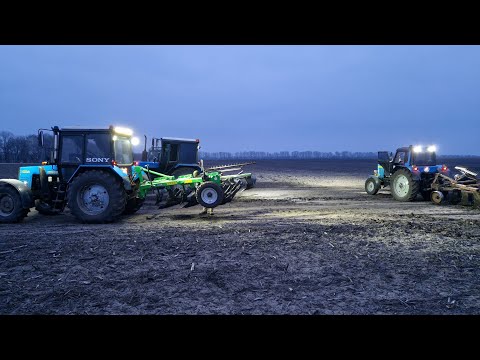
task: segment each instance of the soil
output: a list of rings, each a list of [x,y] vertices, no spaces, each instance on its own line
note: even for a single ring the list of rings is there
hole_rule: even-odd
[[[365,194],[364,181],[376,166],[375,161],[260,161],[246,169],[257,174],[257,186],[240,194],[230,203],[216,208],[213,215],[199,215],[201,207],[159,209],[150,197],[140,211],[113,224],[95,225],[80,224],[69,212],[54,216],[44,216],[32,210],[22,224],[0,224],[0,314],[480,314],[480,210],[460,205],[436,205],[419,199],[410,203],[396,202],[385,189],[375,196]],[[0,177],[16,176],[18,165],[0,165]],[[473,169],[480,170],[480,161],[451,161],[448,165],[467,164]]]

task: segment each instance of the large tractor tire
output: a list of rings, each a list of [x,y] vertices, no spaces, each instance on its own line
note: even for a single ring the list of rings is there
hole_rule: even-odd
[[[68,205],[73,215],[79,220],[86,223],[106,223],[115,221],[124,212],[126,204],[126,195],[122,181],[112,174],[104,171],[96,170],[91,170],[80,174],[73,180],[68,189],[67,197],[68,201]]]
[[[369,195],[373,195],[377,194],[381,187],[381,183],[378,177],[372,176],[368,178],[365,183],[365,190]]]
[[[246,179],[247,183],[247,187],[246,188],[247,190],[255,187],[256,183],[256,177],[253,175],[251,176]]]
[[[128,215],[133,214],[139,210],[142,206],[145,200],[145,199],[136,198],[132,198],[127,201],[124,212],[123,213],[124,215]]]
[[[35,202],[35,208],[40,214],[49,216],[56,215],[60,212],[57,211],[54,211],[51,206],[47,203],[44,202],[39,199],[38,198]]]
[[[415,181],[410,171],[402,168],[396,171],[392,176],[390,184],[391,191],[392,195],[397,201],[401,201],[405,202],[414,200],[418,194],[420,189],[420,185],[419,181]]]
[[[221,204],[222,204],[224,198],[224,194],[223,190],[220,185],[213,182],[204,182],[197,188],[196,195],[197,200],[200,205],[206,208],[213,208]]]
[[[30,209],[23,209],[22,201],[19,192],[12,186],[8,184],[0,184],[0,223],[16,223],[22,221],[27,215]]]

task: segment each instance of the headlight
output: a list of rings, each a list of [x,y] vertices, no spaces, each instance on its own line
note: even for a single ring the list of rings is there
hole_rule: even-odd
[[[119,127],[115,127],[114,130],[117,133],[129,136],[131,136],[133,135],[133,131],[131,129],[127,128]]]
[[[127,176],[128,174],[128,168],[125,167],[120,169],[123,171]]]
[[[137,137],[133,137],[131,140],[131,142],[133,146],[137,146],[140,142],[139,138]]]
[[[415,151],[413,152],[422,152],[422,147],[420,146],[415,146],[413,150]]]
[[[432,145],[428,147],[427,150],[429,152],[436,152],[436,146]]]

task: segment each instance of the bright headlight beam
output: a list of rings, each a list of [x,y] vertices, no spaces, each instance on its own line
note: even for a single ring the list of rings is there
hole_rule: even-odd
[[[415,151],[413,152],[422,152],[422,147],[420,146],[415,146],[413,150]]]
[[[115,127],[114,130],[116,133],[129,136],[133,135],[133,131],[131,129],[122,127]]]
[[[140,142],[140,139],[137,137],[133,137],[131,140],[131,142],[133,146],[137,146]]]
[[[436,152],[436,146],[432,145],[428,147],[427,150],[429,152]]]

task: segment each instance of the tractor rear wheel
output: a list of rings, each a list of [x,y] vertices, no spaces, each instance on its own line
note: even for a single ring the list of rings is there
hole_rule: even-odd
[[[35,208],[40,214],[49,216],[53,215],[57,215],[59,212],[52,209],[51,205],[42,201],[39,199],[38,198],[35,202]]]
[[[80,174],[73,180],[69,187],[67,195],[69,208],[74,216],[81,221],[87,223],[103,223],[115,221],[122,214],[125,209],[126,203],[126,194],[122,182],[117,177],[110,173],[98,170],[91,170]]]
[[[21,198],[19,193],[14,187],[7,184],[0,184],[0,223],[16,223],[22,221],[24,217],[26,217],[30,209],[23,209]]]
[[[381,183],[379,179],[376,177],[372,176],[367,179],[365,183],[365,190],[369,195],[373,195],[377,194],[381,187]]]
[[[420,187],[419,181],[415,181],[412,176],[411,172],[403,168],[396,171],[392,176],[390,184],[391,192],[393,197],[398,201],[413,201],[418,194]]]
[[[213,182],[203,182],[197,189],[196,194],[196,198],[199,204],[206,208],[213,208],[221,204],[222,204],[224,198],[224,194],[223,190],[220,185]]]

